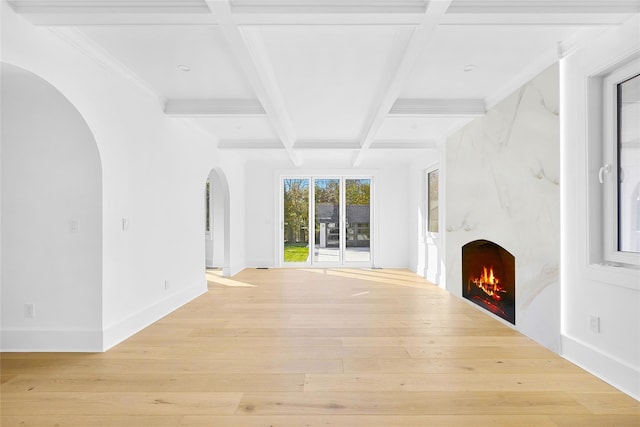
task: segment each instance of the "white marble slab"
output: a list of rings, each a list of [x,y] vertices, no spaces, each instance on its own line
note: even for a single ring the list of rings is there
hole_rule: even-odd
[[[448,139],[446,144],[445,213],[446,241],[447,290],[461,296],[461,249],[464,244],[477,239],[484,239],[496,242],[514,255],[516,264],[516,328],[546,346],[557,351],[559,344],[560,305],[559,274],[560,250],[560,155],[558,66],[554,65],[488,111],[485,117],[474,120]]]

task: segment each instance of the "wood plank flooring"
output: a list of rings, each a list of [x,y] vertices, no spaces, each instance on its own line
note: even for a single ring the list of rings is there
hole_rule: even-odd
[[[158,427],[233,426],[366,426],[377,427],[402,426],[529,426],[534,427],[605,426],[640,427],[640,403],[481,312],[477,308],[450,295],[408,271],[389,270],[247,270],[231,279],[222,279],[209,271],[209,292],[107,352],[98,354],[49,353],[5,353],[1,355],[1,426],[151,426]]]

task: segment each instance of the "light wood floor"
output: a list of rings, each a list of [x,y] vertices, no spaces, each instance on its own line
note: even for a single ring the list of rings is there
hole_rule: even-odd
[[[103,354],[2,354],[1,426],[231,426],[373,426],[521,426],[640,426],[640,403],[608,385],[467,304],[409,272],[393,270],[247,270],[230,280],[210,275],[209,292]]]

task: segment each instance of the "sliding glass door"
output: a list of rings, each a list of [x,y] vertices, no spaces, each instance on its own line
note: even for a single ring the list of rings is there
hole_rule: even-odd
[[[351,266],[371,266],[371,178],[351,178],[324,176],[316,177],[286,177],[282,179],[282,247],[281,256],[282,264],[286,266],[309,266],[328,267]]]
[[[371,261],[371,248],[370,244],[371,240],[370,226],[371,200],[371,179],[345,179],[345,196],[346,238],[344,255],[345,259],[345,263],[365,263]]]
[[[342,238],[341,227],[341,180],[338,178],[320,178],[313,179],[314,185],[314,251],[313,264],[339,264],[342,260],[341,242]]]

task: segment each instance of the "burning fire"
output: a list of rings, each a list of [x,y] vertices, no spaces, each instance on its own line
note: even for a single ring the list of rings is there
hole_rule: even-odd
[[[469,288],[472,283],[479,289],[487,295],[496,301],[500,301],[503,297],[499,294],[506,293],[506,291],[500,284],[500,280],[495,276],[493,267],[483,267],[483,273],[478,277],[471,277],[468,283]]]

